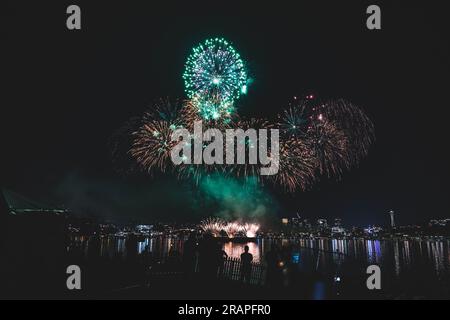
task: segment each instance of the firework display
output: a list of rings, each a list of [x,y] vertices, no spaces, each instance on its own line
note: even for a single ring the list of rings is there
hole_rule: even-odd
[[[132,132],[133,140],[132,146],[129,152],[136,160],[139,165],[147,172],[152,173],[156,170],[165,171],[173,167],[170,156],[171,149],[176,143],[171,140],[172,134],[176,129],[182,127],[182,121],[179,112],[183,103],[179,101],[172,102],[168,99],[161,99],[151,110],[145,113],[139,126],[136,131]]]
[[[227,221],[220,218],[215,217],[211,217],[204,220],[200,222],[200,227],[205,233],[209,233],[215,237],[225,237],[229,238],[244,237],[251,238],[255,237],[260,227],[260,225],[256,223],[244,223],[237,221]]]
[[[370,146],[374,140],[374,129],[373,124],[364,112],[353,104],[342,99],[322,101],[312,95],[308,95],[302,99],[295,98],[286,111],[279,116],[279,126],[284,135],[284,139],[301,139],[309,148],[308,155],[312,155],[315,159],[316,170],[319,175],[340,178],[343,172],[358,164],[360,159],[367,155]]]
[[[234,110],[234,101],[239,98],[241,94],[246,94],[248,85],[247,74],[244,65],[244,63],[239,54],[225,39],[219,38],[208,39],[203,43],[193,48],[191,55],[188,57],[183,76],[187,95],[193,102],[202,118],[206,120],[217,119],[224,117],[228,117]]]
[[[315,173],[317,166],[317,158],[306,142],[303,139],[289,138],[280,141],[280,147],[279,170],[277,174],[271,177],[272,181],[276,184],[281,186],[289,192],[293,192],[298,189],[301,190],[306,190],[315,181]]]
[[[259,164],[251,163],[249,160],[249,155],[251,151],[256,151],[258,146],[259,141],[258,136],[254,140],[251,136],[247,136],[242,139],[236,139],[233,152],[235,155],[237,152],[237,148],[242,147],[244,150],[246,157],[244,164],[234,165],[229,165],[227,168],[227,172],[236,177],[256,177],[261,183],[262,181],[260,173],[261,166]],[[245,131],[249,129],[268,129],[273,128],[273,124],[270,123],[267,119],[259,118],[252,118],[248,119],[237,119],[235,123],[234,122],[235,127],[241,129]],[[229,143],[233,142],[228,139],[225,143]]]
[[[259,118],[242,119],[234,110],[234,102],[247,88],[247,77],[243,62],[237,52],[225,39],[208,39],[202,44],[194,48],[186,63],[184,78],[188,100],[178,100],[174,102],[169,99],[162,99],[145,114],[140,121],[134,121],[139,126],[132,132],[132,142],[129,153],[142,168],[149,173],[174,171],[180,179],[191,179],[197,184],[204,178],[214,174],[246,179],[256,179],[260,183],[270,184],[289,192],[307,190],[323,177],[340,179],[344,172],[356,166],[367,154],[374,139],[374,127],[367,115],[358,107],[342,99],[322,101],[311,94],[301,97],[296,96],[274,120]],[[176,129],[183,128],[192,133],[196,121],[202,121],[203,130],[213,128],[224,132],[228,129],[279,129],[279,157],[272,158],[276,163],[277,173],[270,175],[261,175],[263,165],[249,161],[251,151],[255,151],[260,144],[260,136],[246,136],[241,140],[233,138],[233,152],[236,156],[238,148],[245,150],[245,163],[223,164],[185,163],[175,166],[171,160],[171,150],[178,143],[171,140],[171,135]],[[182,143],[194,145],[195,135],[190,137]],[[222,142],[225,151],[229,142],[226,137]],[[271,156],[273,146],[267,146],[268,155]],[[208,143],[202,142],[203,151],[207,148]]]

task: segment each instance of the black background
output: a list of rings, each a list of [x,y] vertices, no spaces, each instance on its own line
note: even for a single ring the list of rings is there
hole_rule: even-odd
[[[182,75],[185,59],[193,46],[208,37],[223,36],[231,41],[247,62],[254,82],[241,104],[244,113],[251,115],[272,115],[280,112],[292,96],[308,92],[324,97],[344,98],[361,106],[375,123],[377,141],[360,167],[345,175],[342,181],[322,181],[312,191],[290,195],[274,192],[280,216],[289,215],[298,210],[306,217],[343,217],[345,225],[387,224],[386,211],[391,208],[399,212],[398,221],[402,224],[420,222],[430,218],[448,216],[449,173],[447,152],[449,51],[448,20],[444,8],[435,3],[340,1],[251,2],[166,2],[162,5],[147,1],[140,2],[80,1],[28,2],[6,1],[1,8],[1,128],[1,150],[0,185],[42,201],[67,205],[84,203],[92,212],[115,218],[154,218],[163,213],[166,218],[190,217],[189,200],[173,201],[191,196],[189,188],[171,178],[155,179],[121,177],[112,169],[108,143],[111,136],[129,117],[140,115],[155,98],[167,96],[184,97]],[[66,27],[66,6],[77,3],[82,9],[82,31],[69,31]],[[371,31],[366,28],[366,9],[369,4],[379,4],[382,11],[382,30]]]

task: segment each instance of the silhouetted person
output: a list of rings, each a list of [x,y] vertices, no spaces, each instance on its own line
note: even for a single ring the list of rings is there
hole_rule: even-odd
[[[149,286],[150,282],[149,281],[153,264],[153,255],[151,251],[150,252],[150,248],[147,244],[144,251],[141,254],[143,269],[143,279],[144,285]]]
[[[205,234],[202,240],[199,245],[199,267],[201,275],[206,279],[212,279],[216,277],[217,273],[217,248],[216,243],[213,238],[210,234]]]
[[[194,233],[190,233],[188,240],[184,243],[183,256],[183,263],[185,274],[189,277],[193,274],[195,273],[195,269],[197,261],[196,257],[197,251],[197,241],[196,237]]]
[[[218,273],[218,278],[221,278],[223,274],[224,264],[225,261],[228,257],[227,253],[223,250],[222,245],[220,242],[217,246],[217,255]]]
[[[145,249],[142,253],[142,260],[144,264],[147,268],[151,268],[154,264],[155,262],[155,258],[154,254],[150,249],[149,245],[146,245]]]
[[[241,281],[245,282],[250,283],[251,271],[252,264],[251,263],[253,259],[253,255],[252,254],[248,252],[250,248],[246,245],[244,248],[244,253],[241,254]]]
[[[176,270],[181,264],[181,258],[180,254],[175,247],[172,246],[169,251],[167,263],[171,270]]]
[[[88,255],[88,259],[91,261],[95,261],[99,260],[100,256],[100,249],[101,245],[99,237],[95,236],[91,236],[88,241],[88,247],[89,249],[87,253]]]
[[[128,261],[133,261],[137,256],[137,238],[134,234],[130,234],[126,240],[126,245],[125,243],[126,249],[126,254]]]
[[[270,251],[266,252],[265,258],[267,266],[267,273],[266,284],[269,286],[274,286],[280,282],[281,281],[280,276],[280,271],[279,267],[280,257],[279,253],[275,244],[272,244]]]

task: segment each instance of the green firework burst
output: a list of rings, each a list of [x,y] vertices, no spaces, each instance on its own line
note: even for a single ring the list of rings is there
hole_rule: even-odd
[[[244,63],[239,54],[227,41],[221,38],[209,39],[193,48],[191,55],[187,59],[183,76],[187,96],[195,101],[201,115],[207,118],[219,118],[228,115],[235,100],[243,94],[247,94],[247,73],[245,69]]]

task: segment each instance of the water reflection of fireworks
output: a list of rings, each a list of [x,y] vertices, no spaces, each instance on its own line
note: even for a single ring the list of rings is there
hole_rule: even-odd
[[[257,263],[261,261],[261,255],[260,248],[257,243],[252,242],[242,243],[230,242],[228,242],[224,244],[223,248],[224,250],[230,258],[240,258],[240,255],[244,252],[244,248],[246,245],[249,246],[249,251],[253,256],[253,261]]]

